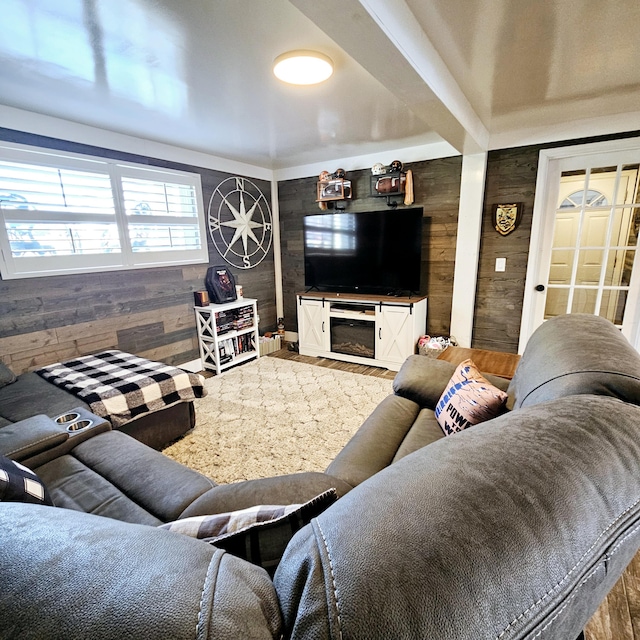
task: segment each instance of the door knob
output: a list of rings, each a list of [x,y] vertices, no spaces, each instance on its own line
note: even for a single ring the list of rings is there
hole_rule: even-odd
[[[536,291],[541,292],[545,290],[545,286],[541,284],[538,284],[535,288]]]

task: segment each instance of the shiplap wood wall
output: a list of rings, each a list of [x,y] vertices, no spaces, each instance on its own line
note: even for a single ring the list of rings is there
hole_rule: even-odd
[[[539,151],[541,147],[527,147],[492,152],[488,154],[481,242],[473,330],[472,346],[476,348],[516,353],[518,346],[532,219]],[[493,212],[494,204],[523,203],[523,212],[517,229],[505,237],[501,235],[494,229]],[[506,271],[495,272],[496,258],[506,258]]]
[[[458,210],[462,160],[460,156],[406,164],[405,170],[412,169],[415,197],[414,207],[424,207],[422,248],[421,293],[428,295],[427,330],[431,335],[448,335],[450,326]],[[290,331],[297,331],[296,294],[304,290],[303,216],[321,213],[316,200],[317,176],[279,182],[279,206],[280,210],[285,328]],[[370,170],[348,172],[347,178],[352,181],[353,199],[347,204],[347,210],[356,212],[387,209],[386,199],[370,195]],[[332,173],[338,167],[326,167]]]
[[[193,292],[203,288],[208,264],[178,266],[0,281],[0,359],[18,374],[44,365],[110,348],[114,348],[171,364],[180,364],[199,357],[195,324]],[[50,148],[199,173],[201,177],[205,211],[214,188],[231,174],[87,146],[0,128],[0,140]],[[272,247],[268,256],[256,268],[245,270],[229,267],[247,297],[257,298],[261,332],[276,328],[275,273]],[[211,265],[226,264],[207,236]],[[251,178],[260,188],[270,202],[270,182]]]

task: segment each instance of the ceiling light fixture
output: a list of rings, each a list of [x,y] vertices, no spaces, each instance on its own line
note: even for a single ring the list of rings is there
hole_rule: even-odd
[[[322,82],[330,77],[333,72],[333,62],[329,57],[319,52],[303,50],[298,50],[285,53],[277,57],[274,62],[273,71],[276,77],[283,81],[291,84],[304,85],[316,84]]]

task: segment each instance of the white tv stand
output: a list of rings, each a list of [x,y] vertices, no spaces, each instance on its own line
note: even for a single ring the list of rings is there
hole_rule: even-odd
[[[303,355],[322,357],[385,368],[397,371],[408,356],[416,353],[417,339],[426,332],[427,297],[406,297],[372,296],[361,294],[353,294],[308,292],[297,294],[299,352]]]

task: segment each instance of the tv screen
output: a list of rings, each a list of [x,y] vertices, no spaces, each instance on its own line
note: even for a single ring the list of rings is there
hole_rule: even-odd
[[[339,291],[387,295],[400,295],[420,290],[420,282],[423,209],[419,208],[365,212],[345,212],[305,216],[303,223],[304,231],[305,286],[323,291]]]

